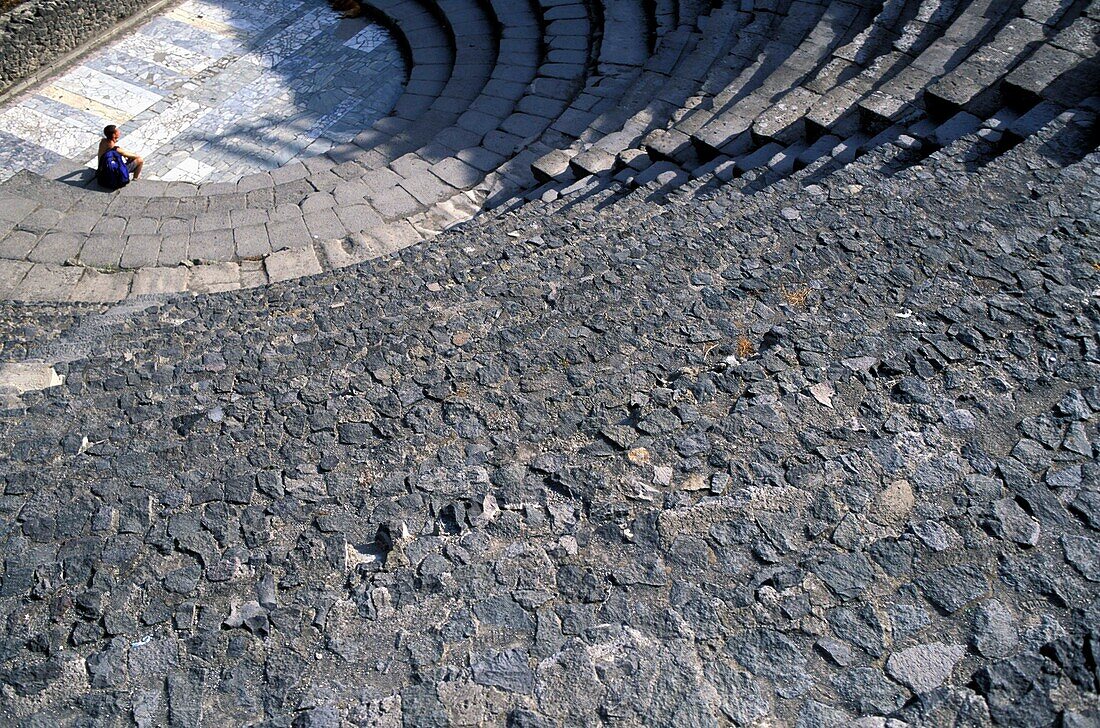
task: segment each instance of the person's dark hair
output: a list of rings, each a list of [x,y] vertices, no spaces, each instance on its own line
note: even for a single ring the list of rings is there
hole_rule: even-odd
[[[117,130],[117,126],[112,124],[105,127],[103,131],[105,138],[111,138],[116,130]]]

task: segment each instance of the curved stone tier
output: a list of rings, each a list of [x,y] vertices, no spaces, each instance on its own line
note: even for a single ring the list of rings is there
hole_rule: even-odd
[[[663,193],[692,180],[728,180],[755,171],[772,181],[823,159],[841,165],[882,144],[895,143],[928,153],[972,131],[1018,138],[1095,94],[1100,73],[1096,43],[1100,11],[1095,3],[981,0],[705,2],[693,0],[368,0],[364,8],[398,35],[409,56],[410,80],[390,115],[328,153],[228,183],[195,184],[141,180],[114,194],[73,182],[77,165],[56,179],[24,171],[0,185],[0,297],[17,300],[113,301],[136,295],[185,291],[200,293],[255,286],[347,266],[421,241],[489,209],[560,190],[582,178],[615,179],[644,187],[659,179]]]

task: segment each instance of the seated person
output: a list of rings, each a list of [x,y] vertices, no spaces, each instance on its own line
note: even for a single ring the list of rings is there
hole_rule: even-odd
[[[117,125],[108,125],[103,129],[104,138],[99,143],[98,158],[101,164],[104,153],[110,150],[114,149],[120,153],[126,161],[133,180],[138,178],[142,169],[143,163],[142,157],[127,151],[118,146],[118,141],[120,137],[120,133]]]

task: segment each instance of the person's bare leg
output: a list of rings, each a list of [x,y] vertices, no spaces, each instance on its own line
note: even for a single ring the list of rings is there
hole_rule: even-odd
[[[143,158],[139,156],[134,159],[134,167],[132,175],[134,179],[138,178],[141,172],[143,164]]]

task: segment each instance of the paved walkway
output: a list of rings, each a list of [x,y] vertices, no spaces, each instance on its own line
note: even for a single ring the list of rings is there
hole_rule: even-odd
[[[318,0],[303,2],[187,0],[84,59],[79,65],[0,106],[0,181],[23,169],[42,171],[65,159],[87,160],[93,167],[100,129],[111,122],[122,126],[124,147],[146,156],[148,178],[172,181],[233,181],[250,172],[274,169],[296,158],[313,157],[349,140],[390,111],[403,88],[404,62],[396,42],[381,25],[341,17]]]

